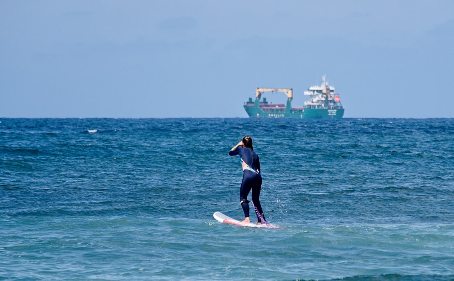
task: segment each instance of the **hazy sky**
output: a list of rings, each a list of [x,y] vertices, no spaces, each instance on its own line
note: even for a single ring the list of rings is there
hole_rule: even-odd
[[[162,0],[126,1],[68,0],[42,1],[0,0],[0,117],[246,117],[242,103],[254,95],[256,87],[294,87],[295,106],[304,102],[303,91],[311,85],[319,84],[321,76],[325,74],[341,95],[346,112],[344,117],[454,117],[454,0],[387,0],[383,1],[361,0],[279,0],[233,0],[225,1],[203,0]],[[286,96],[280,95],[271,99],[284,102]]]

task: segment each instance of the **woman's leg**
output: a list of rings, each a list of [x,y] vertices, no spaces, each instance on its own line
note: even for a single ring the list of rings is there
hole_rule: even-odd
[[[249,178],[243,175],[243,178],[242,183],[240,189],[240,203],[242,207],[244,213],[244,217],[247,218],[249,218],[249,202],[247,199],[247,197],[251,189],[251,184]]]
[[[261,205],[259,198],[260,197],[261,185],[262,182],[261,177],[252,188],[252,202],[253,202],[258,221],[260,223],[266,223],[266,221]]]

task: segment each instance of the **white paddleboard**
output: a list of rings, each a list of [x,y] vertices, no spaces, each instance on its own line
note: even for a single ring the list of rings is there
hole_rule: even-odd
[[[232,218],[220,212],[214,212],[213,216],[218,222],[226,224],[229,224],[242,227],[262,228],[279,228],[278,226],[271,224],[262,224],[246,223],[242,223],[242,222]]]

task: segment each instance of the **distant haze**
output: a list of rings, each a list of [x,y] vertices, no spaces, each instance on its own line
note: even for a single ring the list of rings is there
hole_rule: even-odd
[[[301,105],[303,91],[310,86],[319,84],[323,73],[341,95],[346,117],[454,117],[454,1],[428,0],[412,1],[408,0],[362,1],[357,0],[285,1],[257,0],[203,1],[199,0],[105,1],[30,1],[0,0],[0,117],[247,117],[242,106],[248,97],[254,97],[255,87],[293,87],[297,102]],[[272,98],[285,102],[285,95]]]

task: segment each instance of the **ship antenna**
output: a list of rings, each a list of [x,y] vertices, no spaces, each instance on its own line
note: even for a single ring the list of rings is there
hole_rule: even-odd
[[[322,84],[325,85],[326,85],[326,75],[325,73],[322,77]]]

